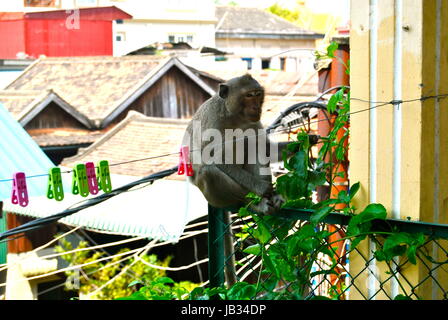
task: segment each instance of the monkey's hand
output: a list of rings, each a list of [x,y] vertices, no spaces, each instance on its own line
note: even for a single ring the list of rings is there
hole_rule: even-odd
[[[281,195],[277,194],[274,194],[269,197],[263,197],[259,203],[251,206],[254,211],[267,215],[271,215],[279,210],[285,201]]]

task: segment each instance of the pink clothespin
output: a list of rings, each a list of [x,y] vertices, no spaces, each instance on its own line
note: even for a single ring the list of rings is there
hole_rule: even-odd
[[[188,176],[193,176],[193,170],[192,165],[190,161],[190,154],[189,147],[187,146],[182,146],[180,152],[180,159],[178,169],[178,175],[182,175],[185,174]]]
[[[29,202],[27,187],[26,182],[26,177],[24,173],[22,172],[16,172],[13,176],[13,184],[11,198],[11,202],[14,204],[18,204],[23,207],[27,206]]]
[[[88,181],[89,192],[94,195],[98,194],[99,193],[99,189],[98,182],[95,171],[95,166],[93,162],[88,162],[84,165],[86,165],[87,181]]]

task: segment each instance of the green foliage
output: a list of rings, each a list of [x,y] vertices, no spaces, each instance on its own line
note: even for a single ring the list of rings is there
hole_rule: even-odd
[[[277,3],[275,3],[266,9],[267,11],[280,17],[288,21],[295,23],[299,21],[300,16],[300,12],[297,10],[292,10],[282,7]]]
[[[99,292],[90,298],[94,299],[109,300],[134,294],[138,296],[135,279],[139,280],[139,284],[153,283],[155,280],[165,276],[166,272],[149,266],[140,261],[135,261],[134,257],[120,263],[117,262],[124,257],[122,256],[115,257],[109,260],[105,260],[98,262],[94,262],[107,254],[102,251],[83,250],[61,256],[65,260],[72,266],[89,264],[78,269],[69,270],[64,273],[71,279],[79,278],[79,294],[88,294],[107,283],[108,281],[117,276],[118,277]],[[168,257],[161,261],[154,255],[143,255],[141,259],[151,264],[163,267],[168,267],[172,257]],[[59,245],[55,247],[55,251],[63,253],[74,249],[71,243],[62,238]],[[88,247],[88,243],[82,240],[76,249],[83,249]],[[188,289],[192,289],[197,285],[190,283],[185,283],[182,285]],[[130,250],[125,248],[118,251],[117,254],[127,252]],[[122,272],[123,268],[127,268],[126,272]]]
[[[135,281],[129,285],[130,287],[134,286],[138,284],[142,285],[140,289],[134,292],[130,295],[126,297],[117,298],[116,300],[178,300],[182,299],[184,295],[188,294],[189,290],[185,287],[190,287],[187,282],[181,283],[175,283],[171,278],[167,277],[160,277],[146,284],[140,281]]]
[[[267,299],[339,299],[346,288],[344,284],[330,286],[328,297],[317,297],[310,295],[311,279],[316,276],[332,276],[341,277],[337,252],[333,245],[350,238],[352,249],[369,236],[373,236],[377,239],[383,237],[383,245],[374,253],[377,260],[389,262],[397,256],[406,257],[411,263],[416,264],[417,250],[425,243],[426,237],[422,234],[412,234],[390,230],[373,230],[374,220],[385,220],[387,216],[386,208],[381,204],[373,203],[360,210],[354,207],[352,202],[360,187],[359,183],[352,184],[349,191],[342,190],[333,198],[317,203],[313,203],[312,194],[316,187],[326,184],[333,185],[335,177],[343,175],[337,171],[339,167],[346,160],[349,132],[348,125],[350,110],[350,91],[343,87],[330,98],[327,108],[332,117],[333,126],[328,136],[321,138],[321,147],[316,160],[312,156],[311,147],[308,135],[304,132],[299,133],[295,142],[291,143],[283,153],[284,167],[289,171],[276,179],[276,191],[286,199],[284,207],[307,209],[312,213],[308,222],[295,231],[292,224],[274,216],[262,216],[249,210],[249,205],[239,211],[240,216],[246,217],[252,214],[254,223],[244,230],[256,243],[246,248],[243,252],[261,257],[263,265],[262,274],[269,274],[269,280],[261,286],[258,282],[253,296],[263,296]],[[326,229],[322,223],[330,213],[337,211],[350,216],[345,238],[330,242],[331,232]],[[328,257],[331,262],[317,271],[311,271],[321,255]],[[333,58],[338,44],[332,43],[324,56]],[[251,194],[248,198],[254,202],[260,199]],[[288,283],[287,288],[283,290],[279,283]],[[241,239],[249,236],[240,235]],[[407,298],[398,296],[397,299]]]
[[[189,299],[198,300],[221,299],[308,299],[319,300],[340,299],[347,288],[343,281],[331,285],[327,296],[315,296],[311,293],[312,279],[317,276],[343,278],[342,270],[338,267],[341,262],[336,247],[341,241],[351,240],[351,249],[370,236],[381,244],[374,253],[377,260],[390,263],[396,257],[406,258],[414,265],[417,261],[418,249],[424,245],[427,239],[421,232],[412,234],[393,230],[376,230],[374,221],[384,221],[388,214],[383,204],[373,203],[360,210],[353,205],[353,201],[361,187],[359,183],[353,183],[348,192],[344,190],[332,198],[317,203],[313,202],[312,196],[317,187],[327,184],[333,187],[335,178],[344,174],[339,171],[339,166],[346,161],[349,133],[348,124],[350,112],[350,91],[346,88],[341,88],[329,99],[327,109],[333,123],[331,132],[325,137],[321,137],[318,156],[314,159],[308,134],[304,132],[297,133],[297,139],[287,147],[283,154],[284,167],[289,171],[276,179],[276,191],[285,198],[284,208],[299,208],[310,212],[309,222],[297,226],[296,221],[290,221],[274,216],[266,216],[253,212],[249,209],[251,205],[260,201],[260,197],[252,193],[247,196],[251,203],[239,210],[239,217],[253,218],[243,226],[241,232],[235,235],[242,240],[249,239],[257,241],[243,249],[244,254],[254,255],[263,261],[260,276],[256,284],[238,282],[230,288],[209,288],[197,287],[188,294],[176,287],[172,282],[166,281],[159,285],[151,284],[152,288],[142,288],[130,297],[137,299]],[[345,238],[332,237],[336,232],[326,227],[325,221],[329,214],[336,211],[345,214],[349,219]],[[333,58],[338,47],[336,43],[331,43],[326,52],[319,57]],[[283,12],[277,4],[268,10],[286,16],[291,12]],[[397,295],[394,300],[406,300],[411,298],[404,295]],[[313,269],[318,260],[320,265],[320,269]],[[329,258],[322,262],[322,256]]]

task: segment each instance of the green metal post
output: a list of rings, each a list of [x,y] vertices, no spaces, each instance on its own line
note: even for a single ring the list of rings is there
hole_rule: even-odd
[[[225,227],[224,218],[225,210],[213,207],[209,205],[208,210],[208,255],[209,259],[208,268],[210,287],[221,287],[224,283],[224,237]]]

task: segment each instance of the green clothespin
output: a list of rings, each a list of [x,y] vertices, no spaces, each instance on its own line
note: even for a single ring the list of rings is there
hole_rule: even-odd
[[[75,195],[79,194],[83,197],[87,197],[90,194],[89,190],[87,176],[86,168],[85,164],[77,164],[73,170],[72,189],[72,193]]]
[[[111,180],[110,175],[109,164],[107,160],[103,160],[98,163],[97,170],[97,176],[99,188],[101,191],[102,189],[104,193],[110,193],[112,190]]]
[[[62,201],[64,198],[64,193],[61,174],[61,169],[57,167],[53,168],[51,168],[49,172],[49,176],[47,194],[47,198],[50,199],[54,199],[57,201]]]

